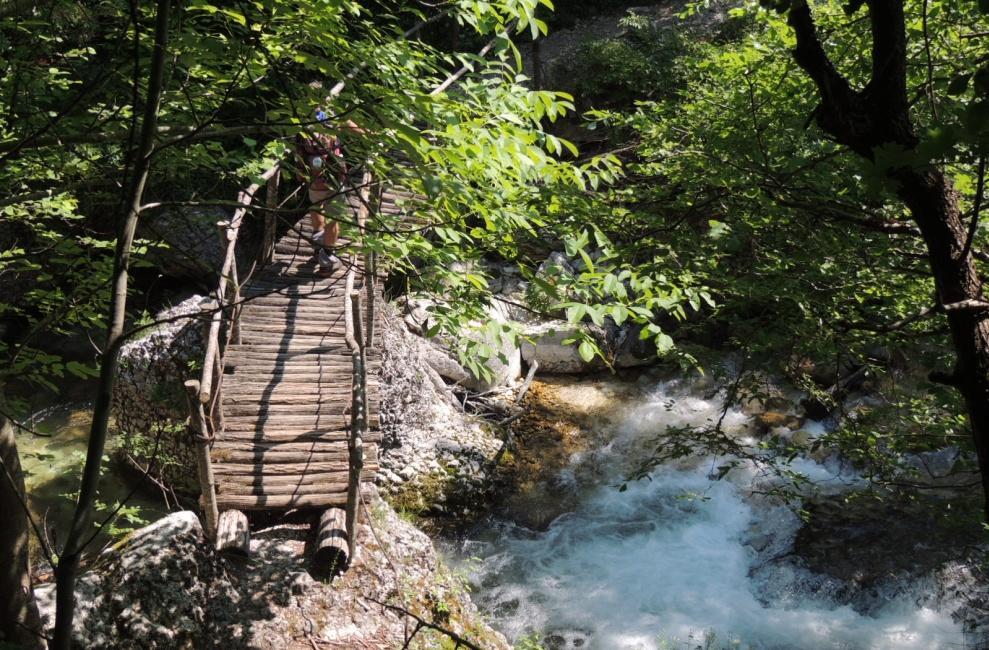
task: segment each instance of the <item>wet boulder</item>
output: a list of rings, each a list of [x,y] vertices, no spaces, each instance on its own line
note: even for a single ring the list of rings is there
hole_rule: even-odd
[[[928,579],[950,563],[978,556],[978,545],[985,541],[978,517],[977,498],[957,498],[949,500],[933,496],[923,496],[913,499],[903,496],[886,495],[881,499],[863,495],[858,498],[822,497],[803,504],[810,517],[797,532],[793,552],[811,572],[831,579],[830,588],[858,611],[866,613],[874,612],[898,595],[911,593],[918,581]]]

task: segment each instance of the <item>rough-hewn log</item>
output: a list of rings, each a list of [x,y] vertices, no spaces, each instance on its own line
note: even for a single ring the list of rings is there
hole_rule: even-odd
[[[293,357],[304,355],[315,355],[343,353],[345,349],[340,343],[332,342],[320,345],[315,345],[308,343],[294,343],[290,341],[285,344],[261,343],[244,343],[231,352],[238,355],[253,354],[289,355]]]
[[[330,428],[313,429],[304,427],[272,427],[256,429],[228,430],[224,432],[224,442],[240,440],[241,441],[263,441],[267,442],[302,441],[317,439],[326,441],[333,440],[347,440],[349,435],[349,427],[343,425],[335,430]],[[366,436],[366,442],[380,442],[382,434],[374,431]]]
[[[320,439],[313,440],[293,441],[263,440],[257,441],[249,440],[227,440],[217,441],[214,445],[214,460],[217,452],[223,450],[256,451],[262,453],[269,451],[311,451],[326,452],[330,451],[343,452],[347,451],[347,436],[343,435],[334,440],[325,441]],[[368,450],[368,456],[374,456],[376,447],[372,444]]]
[[[250,553],[250,526],[246,515],[238,510],[233,509],[223,511],[220,515],[217,529],[216,550],[220,552],[247,557]]]
[[[360,485],[363,466],[363,437],[367,433],[368,423],[366,388],[365,354],[363,346],[362,320],[360,296],[360,292],[354,291],[350,293],[346,322],[347,341],[352,353],[354,368],[352,381],[353,391],[353,401],[351,411],[351,421],[352,425],[349,449],[349,478],[346,511],[346,519],[350,556],[354,557],[356,550],[356,538],[359,521],[358,504],[360,500]]]
[[[235,495],[225,496],[218,501],[223,508],[234,508],[244,510],[268,510],[293,508],[343,506],[346,502],[346,484],[342,484],[337,492],[328,488],[324,494],[297,495],[245,496]],[[337,486],[332,486],[334,490]]]
[[[328,492],[335,492],[337,488],[327,489],[331,486],[345,486],[348,481],[348,470],[344,468],[336,471],[324,471],[302,474],[232,474],[220,476],[218,487],[218,499],[231,495],[291,494],[298,490],[298,494],[316,494]],[[376,469],[369,468],[362,475],[363,480],[372,480]]]
[[[213,467],[215,476],[252,474],[265,475],[301,475],[307,472],[332,472],[336,471],[347,472],[347,462],[340,455],[326,462],[308,462],[304,459],[297,462],[285,463],[254,463],[236,464],[216,463]]]
[[[321,318],[308,322],[293,319],[271,320],[264,320],[254,317],[250,322],[247,331],[250,340],[256,338],[277,333],[292,337],[328,337],[335,338],[337,334],[334,329],[333,322]]]
[[[308,475],[299,475],[296,482],[274,484],[259,476],[254,476],[253,480],[247,481],[240,480],[234,481],[221,480],[218,486],[218,498],[224,498],[228,495],[243,496],[281,496],[290,495],[301,496],[326,493],[334,485],[346,486],[348,481],[347,469],[342,469],[337,476],[337,480],[317,482],[308,478]],[[365,480],[373,479],[374,474],[369,472],[361,476]]]
[[[320,354],[316,355],[290,352],[267,352],[233,349],[224,356],[224,363],[227,368],[248,365],[258,367],[287,368],[291,367],[302,368],[318,368],[322,366],[333,366],[347,363],[348,357],[341,354]]]
[[[224,426],[224,415],[222,406],[224,397],[224,376],[222,355],[218,353],[214,358],[214,366],[213,375],[215,378],[215,384],[210,399],[206,404],[208,420],[214,435],[222,433]]]
[[[274,213],[269,211],[264,214],[264,225],[262,237],[262,244],[259,252],[258,261],[258,266],[262,266],[270,262],[274,251],[275,237],[276,217]],[[279,203],[279,183],[281,174],[280,171],[273,174],[268,180],[266,184],[266,206],[272,209],[277,208]]]
[[[318,522],[316,550],[314,556],[314,563],[319,571],[332,576],[346,568],[349,560],[349,542],[346,530],[346,514],[341,508],[329,508],[322,513]]]
[[[219,346],[219,334],[222,316],[222,311],[219,304],[215,301],[204,301],[200,307],[203,314],[207,319],[205,327],[205,338],[206,346],[201,379],[198,383],[199,391],[198,399],[205,404],[211,396],[214,370],[214,362],[218,354]]]
[[[345,368],[350,369],[350,360],[345,357],[320,356],[316,361],[304,357],[297,359],[286,359],[258,358],[252,357],[244,358],[232,353],[224,355],[223,362],[226,368],[236,368],[238,374],[247,373],[252,375],[277,376],[288,375],[294,373],[316,373],[335,372],[337,368]],[[368,372],[374,373],[381,365],[381,361],[374,361],[368,364]]]

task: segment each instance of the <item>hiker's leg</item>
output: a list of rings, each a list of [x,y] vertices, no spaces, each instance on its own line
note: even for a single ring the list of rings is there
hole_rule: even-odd
[[[335,222],[330,222],[324,226],[323,244],[328,247],[332,248],[335,247],[339,236],[340,228],[339,223]]]
[[[310,188],[308,194],[310,204],[309,209],[309,215],[314,235],[320,232],[324,229],[325,221],[325,206],[326,190],[317,190]]]

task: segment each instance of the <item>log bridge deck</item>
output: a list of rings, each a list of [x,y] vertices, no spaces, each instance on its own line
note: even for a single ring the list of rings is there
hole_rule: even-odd
[[[275,243],[272,261],[242,287],[243,308],[239,318],[239,341],[229,343],[223,355],[224,376],[218,405],[222,422],[214,437],[210,455],[215,481],[218,510],[283,510],[301,507],[325,508],[346,505],[348,482],[348,440],[350,436],[353,368],[345,330],[345,293],[349,263],[340,264],[330,278],[316,276],[317,266],[308,238],[312,233],[308,218],[304,217]],[[366,349],[368,433],[364,437],[363,480],[371,480],[377,470],[379,389],[377,383],[378,345]],[[363,261],[357,257],[354,290],[364,291]],[[376,283],[376,299],[380,299],[380,283]]]
[[[229,221],[219,223],[225,255],[214,299],[203,305],[206,347],[200,379],[186,381],[206,529],[220,550],[249,551],[249,523],[244,511],[283,511],[300,508],[321,509],[317,555],[334,559],[329,564],[345,565],[354,553],[361,484],[372,479],[378,468],[380,350],[373,338],[381,292],[375,256],[352,247],[340,255],[343,262],[328,278],[319,275],[308,214],[286,225],[286,233],[276,240],[276,213],[285,203],[279,201],[278,185],[281,172],[277,164],[261,177],[267,182],[267,206],[257,266],[242,285],[238,279],[237,246],[239,230],[261,184],[255,184],[239,194],[240,206]],[[352,214],[362,239],[371,206],[372,177],[366,172],[360,190],[337,199],[341,209]],[[405,193],[390,189],[374,199],[377,213],[397,215],[396,197]]]

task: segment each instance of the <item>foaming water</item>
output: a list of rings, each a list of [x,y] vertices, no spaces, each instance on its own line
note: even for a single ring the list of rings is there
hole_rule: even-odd
[[[615,486],[636,442],[666,426],[697,426],[722,417],[718,400],[708,401],[662,384],[640,403],[627,408],[614,437],[575,460],[576,468],[567,468],[569,482],[584,482],[578,506],[540,531],[525,529],[508,518],[487,522],[455,552],[474,584],[474,599],[491,617],[494,625],[514,641],[535,632],[552,648],[628,649],[654,650],[679,648],[838,649],[946,648],[963,646],[962,630],[945,614],[918,607],[908,600],[893,601],[870,617],[835,603],[800,595],[798,574],[785,603],[767,604],[759,599],[759,583],[751,577],[758,553],[746,541],[756,535],[770,536],[770,550],[789,550],[800,521],[785,508],[773,507],[746,496],[758,473],[745,467],[732,471],[725,481],[711,480],[708,462],[661,468],[620,492]],[[804,460],[797,469],[807,472],[814,481],[848,482],[814,462]],[[734,435],[745,437],[745,415],[729,411],[721,422]],[[580,471],[586,464],[594,464],[593,478]],[[602,471],[602,455],[611,459]]]

